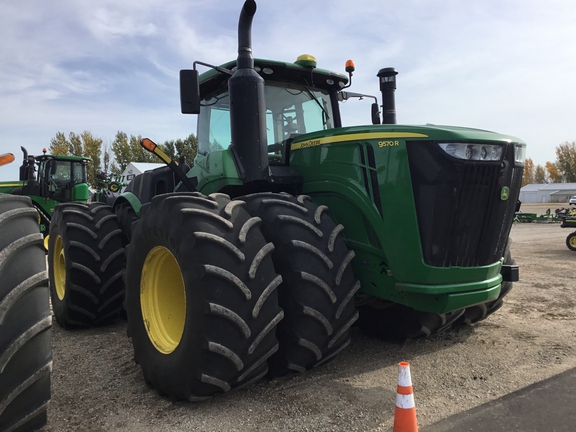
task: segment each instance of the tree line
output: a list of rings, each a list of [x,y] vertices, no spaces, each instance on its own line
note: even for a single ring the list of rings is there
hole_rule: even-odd
[[[142,148],[140,144],[141,136],[128,135],[124,132],[118,131],[111,145],[104,145],[102,138],[93,136],[88,130],[78,134],[71,132],[67,136],[60,131],[50,140],[49,153],[56,155],[68,155],[89,157],[92,161],[87,164],[87,181],[92,188],[96,188],[98,183],[97,174],[102,173],[106,175],[115,174],[121,174],[126,168],[130,162],[138,162],[157,163],[162,162],[155,155]],[[197,150],[197,139],[193,133],[184,139],[170,140],[158,145],[168,156],[177,161],[183,158],[187,163],[191,163],[195,158]]]
[[[551,162],[547,161],[544,166],[534,164],[530,157],[525,160],[524,170],[522,182],[522,186],[529,184],[560,183],[576,183],[576,141],[570,142],[565,142],[557,146],[555,150],[556,156],[555,162]]]
[[[111,174],[121,174],[130,162],[141,162],[156,163],[161,162],[156,156],[143,149],[140,145],[141,136],[128,135],[124,132],[118,131],[111,145],[104,145],[102,138],[93,136],[90,132],[86,131],[79,134],[71,132],[67,136],[60,131],[50,141],[50,154],[82,156],[92,158],[87,168],[88,184],[95,189],[98,182],[96,175],[102,172],[106,175]],[[546,162],[544,166],[540,165],[535,165],[531,158],[527,158],[525,162],[522,185],[550,183],[576,182],[576,141],[559,144],[555,150],[556,158],[554,162]],[[197,152],[197,137],[191,133],[187,138],[166,141],[158,146],[170,157],[175,160],[182,158],[189,163],[193,161]]]

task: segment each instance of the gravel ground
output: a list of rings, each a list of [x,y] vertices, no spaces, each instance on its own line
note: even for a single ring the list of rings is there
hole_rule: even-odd
[[[82,331],[64,331],[53,321],[53,350],[52,399],[46,431],[375,431],[387,431],[392,426],[398,361],[410,361],[419,425],[425,426],[451,415],[471,408],[576,366],[576,300],[573,289],[576,276],[576,253],[567,249],[565,239],[571,230],[560,228],[558,224],[516,224],[512,230],[512,253],[520,268],[521,281],[516,283],[503,308],[488,319],[473,326],[449,331],[431,338],[394,344],[371,338],[354,329],[352,343],[336,360],[303,376],[282,382],[261,381],[254,385],[202,403],[173,403],[146,386],[139,368],[133,361],[131,344],[126,335],[126,323],[121,321],[107,327]],[[522,211],[542,213],[551,206],[522,205]]]

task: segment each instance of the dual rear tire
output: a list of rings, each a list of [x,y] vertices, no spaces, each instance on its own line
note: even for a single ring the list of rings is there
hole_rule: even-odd
[[[27,431],[39,429],[45,425],[47,407],[51,397],[50,388],[50,373],[52,365],[52,356],[50,336],[51,318],[49,303],[48,282],[42,236],[38,230],[38,215],[29,198],[0,194],[0,431]]]
[[[359,316],[354,306],[354,295],[361,286],[352,273],[351,262],[355,253],[348,250],[342,236],[343,226],[335,224],[329,216],[327,207],[314,205],[308,196],[301,195],[296,198],[287,194],[261,193],[239,198],[246,202],[249,213],[262,219],[262,231],[266,239],[274,244],[275,248],[272,257],[276,271],[282,276],[283,283],[279,287],[279,303],[285,313],[285,318],[278,326],[277,332],[281,347],[269,362],[270,366],[269,377],[273,378],[305,372],[332,359],[350,343],[349,329]]]
[[[49,262],[50,292],[54,314],[58,323],[65,328],[85,327],[107,323],[118,316],[121,310],[124,296],[124,287],[123,280],[125,261],[121,231],[118,225],[117,218],[111,207],[102,203],[67,203],[58,205],[54,212],[50,229],[48,258]]]
[[[142,208],[139,221],[134,226],[132,241],[129,245],[126,275],[126,304],[129,333],[133,343],[135,360],[140,364],[146,381],[160,392],[175,400],[197,401],[244,386],[264,376],[268,370],[267,359],[279,349],[274,328],[285,314],[278,305],[277,290],[282,278],[275,273],[271,257],[274,246],[266,241],[259,230],[260,218],[249,216],[242,201],[232,201],[222,193],[206,196],[195,193],[158,195]]]
[[[126,275],[126,303],[129,333],[133,343],[136,361],[140,364],[146,381],[160,392],[176,400],[202,400],[246,385],[264,376],[277,377],[299,373],[329,361],[350,343],[349,329],[358,316],[352,301],[359,284],[353,277],[350,265],[353,253],[347,250],[341,235],[342,227],[334,224],[328,216],[326,207],[313,205],[308,197],[273,194],[256,194],[233,200],[222,194],[207,196],[189,193],[160,195],[144,206],[129,245]]]

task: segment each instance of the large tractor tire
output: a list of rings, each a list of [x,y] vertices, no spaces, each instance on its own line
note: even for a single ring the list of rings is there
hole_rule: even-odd
[[[467,308],[466,308],[464,313],[453,326],[465,325],[469,325],[483,320],[501,308],[503,304],[504,297],[510,292],[513,287],[513,282],[505,281],[502,284],[500,293],[497,299],[490,302],[485,303]],[[506,246],[504,256],[504,264],[511,265],[515,265],[515,260],[512,258],[510,250],[510,239]]]
[[[566,244],[569,249],[573,251],[576,251],[576,231],[569,234],[566,239]]]
[[[51,322],[45,254],[37,223],[38,215],[29,198],[9,195],[0,195],[0,431],[25,431],[38,430],[46,424],[46,412],[50,397],[50,373],[52,365],[52,358],[50,334]]]
[[[84,327],[103,324],[117,317],[122,309],[124,294],[123,276],[125,265],[125,256],[121,233],[116,216],[112,211],[111,207],[102,203],[66,203],[57,206],[54,212],[50,229],[48,258],[49,262],[50,291],[54,315],[58,323],[65,328]]]
[[[126,246],[130,243],[132,236],[132,226],[135,221],[138,220],[138,216],[135,211],[133,207],[127,202],[123,202],[117,206],[115,212],[117,216],[119,226],[122,231],[122,234],[124,246]]]
[[[269,360],[270,370],[268,376],[274,378],[300,373],[331,360],[350,343],[349,329],[358,317],[354,304],[354,295],[361,286],[352,273],[351,262],[355,253],[348,250],[342,236],[343,226],[337,225],[331,220],[326,206],[316,206],[307,195],[295,197],[287,194],[259,193],[239,198],[247,203],[247,209],[249,213],[262,219],[262,231],[266,239],[274,244],[275,248],[272,256],[276,272],[282,276],[283,282],[279,288],[279,302],[285,313],[285,319],[279,324],[277,333],[281,349]]]
[[[174,400],[200,401],[254,382],[268,372],[267,360],[279,348],[274,329],[284,315],[277,302],[277,288],[282,279],[275,272],[271,257],[274,246],[266,242],[259,229],[260,219],[249,215],[244,208],[245,202],[231,201],[227,195],[217,194],[206,196],[196,193],[160,194],[142,207],[139,220],[133,225],[133,237],[127,249],[126,290],[126,306],[129,334],[132,339],[135,361],[140,364],[146,382],[160,393]]]

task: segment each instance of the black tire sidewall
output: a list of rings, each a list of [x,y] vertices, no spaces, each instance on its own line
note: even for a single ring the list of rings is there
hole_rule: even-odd
[[[122,279],[125,265],[124,249],[115,215],[110,206],[99,202],[83,203],[73,202],[58,205],[54,211],[50,230],[48,260],[49,264],[50,291],[54,314],[59,324],[66,328],[81,327],[104,324],[116,318],[122,309],[124,284]],[[62,245],[65,257],[65,290],[63,299],[58,298],[55,285],[54,262],[54,247],[59,235],[62,239]],[[74,268],[75,264],[87,269],[99,280],[96,280],[87,273]],[[88,235],[80,226],[92,231],[92,235]],[[86,252],[85,248],[92,249],[92,254]],[[70,215],[66,213],[69,209],[73,211]],[[76,242],[73,249],[71,242]],[[87,217],[93,218],[89,222]],[[94,253],[98,259],[93,258]]]
[[[569,234],[566,239],[566,244],[569,250],[570,249],[572,251],[576,251],[576,248],[571,245],[571,239],[575,237],[576,237],[576,232],[572,232],[574,233]]]
[[[280,349],[270,360],[270,370],[269,377],[273,378],[300,372],[319,365],[332,358],[350,342],[349,328],[357,316],[353,298],[347,295],[354,289],[358,289],[357,282],[353,275],[351,262],[346,265],[339,285],[335,281],[340,267],[351,252],[347,248],[341,234],[337,234],[333,250],[329,250],[327,245],[330,235],[337,226],[329,216],[327,206],[320,210],[320,222],[316,221],[315,215],[319,208],[308,196],[302,195],[294,197],[287,194],[259,193],[238,198],[247,202],[247,209],[252,215],[262,218],[262,230],[267,240],[275,245],[273,256],[276,271],[283,276],[283,282],[279,289],[279,302],[285,313],[285,319],[278,325],[278,338],[280,342]],[[337,300],[333,303],[325,291],[302,277],[303,272],[323,281],[332,290]],[[292,241],[303,242],[318,250],[334,264],[330,269],[319,256],[305,249],[295,247]],[[303,311],[308,308],[318,312],[328,321],[333,331],[329,334],[319,320],[313,318]],[[298,218],[320,232],[322,237],[300,223],[293,223],[281,218]],[[310,342],[321,355],[318,359],[315,352],[305,347]],[[340,316],[336,312],[347,297],[348,300]],[[266,204],[265,200],[277,200],[283,202],[276,204]]]
[[[62,246],[66,257],[69,257],[69,241],[67,237],[64,233],[65,230],[62,211],[54,211],[50,227],[50,233],[48,241],[48,266],[50,285],[50,294],[53,311],[56,318],[59,323],[64,326],[67,321],[68,316],[69,279],[67,276],[65,283],[65,289],[64,298],[60,299],[56,292],[54,282],[55,278],[54,271],[54,250],[56,241],[59,236],[62,238]],[[71,261],[67,258],[65,271],[67,275],[69,274]],[[56,210],[61,210],[58,206]]]
[[[176,370],[175,374],[165,374],[165,388],[178,388],[180,380],[185,381],[192,379],[191,372],[198,368],[199,361],[196,350],[187,349],[191,346],[203,346],[201,326],[204,313],[201,306],[204,301],[198,289],[186,289],[186,321],[181,341],[174,351],[168,355],[161,353],[150,340],[144,322],[139,292],[135,289],[127,289],[125,305],[130,333],[134,346],[136,358],[146,358],[156,369],[165,371]],[[157,246],[163,246],[173,254],[177,261],[184,281],[198,280],[200,276],[197,269],[198,261],[192,257],[187,259],[185,267],[182,262],[182,256],[186,256],[186,236],[179,237],[183,241],[177,245],[170,242],[170,234],[162,231],[147,232],[143,230],[138,233],[137,247],[130,251],[128,255],[126,281],[127,287],[140,286],[142,272],[135,272],[134,269],[142,269],[149,252]],[[176,399],[186,398],[186,394],[179,394]]]
[[[126,279],[126,306],[129,332],[134,347],[135,359],[140,363],[146,380],[162,394],[167,394],[174,400],[201,400],[240,386],[265,374],[267,370],[266,361],[259,363],[250,374],[245,370],[261,357],[271,355],[278,343],[273,328],[262,340],[254,352],[249,352],[248,348],[258,334],[280,313],[276,290],[268,297],[257,318],[250,318],[247,312],[251,311],[260,294],[276,277],[271,257],[267,257],[262,263],[255,280],[248,280],[248,262],[266,243],[258,229],[251,230],[252,237],[243,245],[237,243],[239,227],[251,217],[243,208],[236,209],[230,219],[234,229],[227,231],[204,217],[183,216],[181,209],[199,208],[222,216],[223,208],[230,200],[219,196],[215,199],[195,193],[177,193],[157,196],[142,208],[139,220],[132,225],[134,236],[128,248]],[[182,336],[175,350],[168,354],[161,353],[151,341],[144,323],[140,295],[140,286],[143,267],[149,252],[158,246],[162,246],[170,251],[179,265],[186,292],[186,319]],[[226,281],[216,280],[206,272],[204,265],[215,264],[222,268],[245,276],[239,276],[252,293],[252,299],[246,300],[240,291],[230,288]],[[225,306],[241,316],[250,327],[252,335],[248,338],[240,337],[238,329],[211,313],[209,303]],[[246,263],[238,264],[232,255],[197,238],[194,233],[208,233],[225,239],[246,253]],[[215,341],[238,355],[244,364],[244,369],[237,370],[226,360],[213,354],[208,347],[209,341]],[[228,385],[229,389],[219,388],[202,380],[203,376],[214,376]],[[207,200],[217,203],[218,208],[203,208],[200,200]]]
[[[37,214],[30,200],[25,197],[0,195],[0,216],[6,216],[0,224],[0,252],[3,252],[3,261],[0,265],[0,304],[2,308],[0,316],[0,360],[9,360],[0,371],[0,403],[9,402],[0,413],[0,430],[12,430],[15,424],[21,423],[17,430],[37,430],[46,423],[46,409],[51,396],[50,391],[50,374],[52,359],[51,342],[51,316],[49,304],[48,283],[46,276],[45,252],[42,243],[42,237],[38,230]],[[11,212],[12,217],[7,217],[7,212]]]

